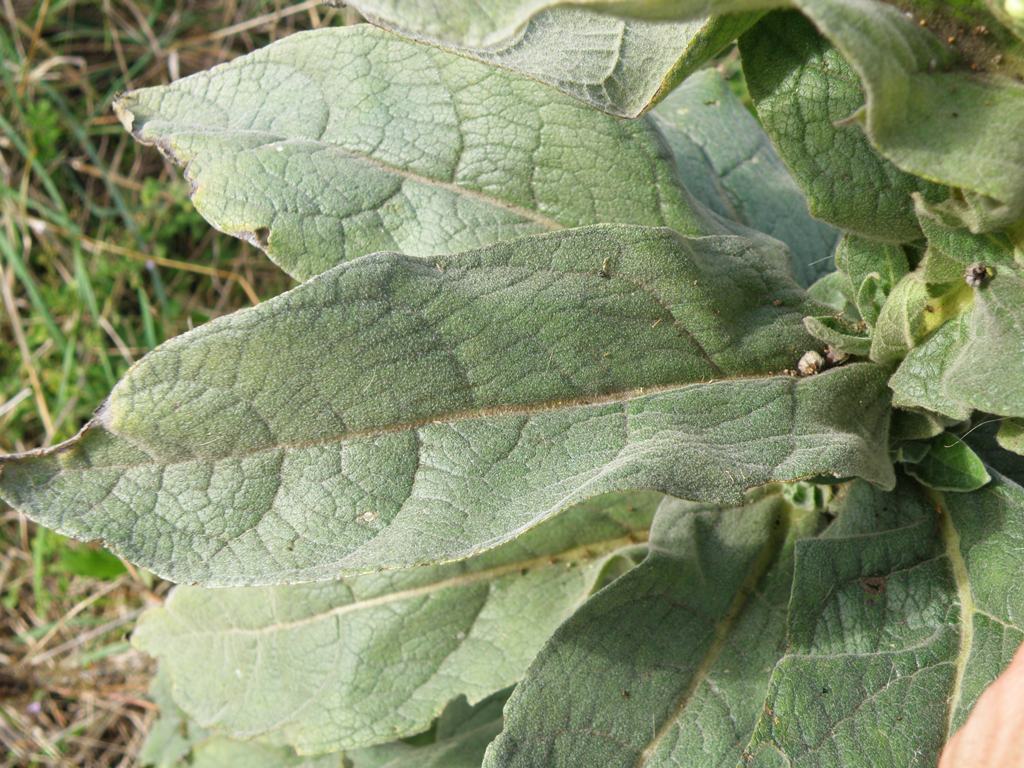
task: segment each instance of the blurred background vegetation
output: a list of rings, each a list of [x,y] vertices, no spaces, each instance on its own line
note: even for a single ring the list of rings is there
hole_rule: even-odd
[[[249,245],[211,230],[189,204],[187,184],[154,150],[137,147],[112,114],[111,101],[124,90],[162,83],[202,70],[298,30],[354,21],[350,10],[325,10],[313,2],[243,0],[0,0],[0,453],[47,446],[71,436],[86,421],[127,367],[157,344],[193,326],[286,290],[290,281]],[[34,525],[0,503],[0,756],[3,766],[131,766],[153,712],[145,696],[149,671],[146,659],[130,649],[127,636],[140,611],[163,595],[167,586],[95,546],[78,544]]]

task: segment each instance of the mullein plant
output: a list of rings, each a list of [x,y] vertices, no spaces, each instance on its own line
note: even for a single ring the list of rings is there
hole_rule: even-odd
[[[182,585],[140,621],[132,642],[160,661],[152,693],[163,709],[141,758],[149,765],[553,768],[707,766],[930,766],[1024,639],[1024,13],[1018,0],[791,0],[444,0],[355,0],[368,24],[299,33],[207,72],[122,96],[115,109],[131,134],[183,166],[196,208],[217,229],[252,241],[300,284],[272,300],[212,321],[164,344],[133,366],[77,436],[53,448],[0,458],[0,495],[34,520],[77,539],[100,540],[124,558]],[[754,115],[710,61],[735,43]]]

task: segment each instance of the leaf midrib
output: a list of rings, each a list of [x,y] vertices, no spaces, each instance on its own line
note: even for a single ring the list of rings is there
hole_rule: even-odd
[[[195,456],[163,460],[150,456],[150,462],[162,466],[174,466],[196,461],[217,461],[242,458],[277,451],[300,450],[418,430],[433,425],[447,424],[498,417],[531,416],[544,413],[622,403],[627,404],[633,400],[670,393],[681,392],[705,386],[745,381],[765,381],[778,380],[794,387],[798,380],[788,375],[752,374],[753,375],[727,377],[703,381],[635,388],[603,394],[530,403],[496,406],[438,414],[411,421],[350,431],[336,436],[305,441],[284,442],[243,451],[235,451],[215,456]],[[0,478],[4,464],[30,459],[62,454],[73,449],[91,430],[102,429],[114,436],[131,442],[130,438],[120,435],[113,425],[108,402],[95,417],[76,435],[63,442],[45,449],[37,449],[17,454],[0,455]],[[139,466],[143,461],[130,464],[92,464],[80,467],[61,467],[61,473],[89,472],[103,469],[126,470]],[[134,443],[139,450],[144,450]]]
[[[316,614],[286,622],[278,622],[258,627],[199,628],[184,634],[191,637],[207,635],[226,636],[240,635],[249,636],[289,631],[332,618],[426,595],[436,592],[464,587],[485,581],[492,581],[507,575],[541,568],[570,567],[574,564],[598,559],[630,546],[646,542],[649,536],[649,528],[633,529],[626,535],[582,545],[556,554],[540,555],[524,560],[519,560],[471,572],[466,572],[438,581],[345,604]]]
[[[155,137],[144,136],[143,131],[149,121],[143,121],[140,126],[132,130],[132,134],[142,145],[158,147],[179,165],[185,167],[186,172],[199,152],[194,152],[188,158],[171,144],[175,138],[183,135],[198,136],[212,135],[267,136],[276,138],[263,144],[235,151],[235,154],[250,153],[266,147],[308,143],[318,147],[329,149],[357,162],[362,162],[387,174],[431,188],[443,190],[456,196],[475,200],[495,208],[501,209],[538,225],[549,231],[564,229],[564,224],[537,211],[473,188],[417,173],[336,143],[313,138],[292,138],[264,131],[230,128],[177,130]],[[134,120],[136,116],[131,109],[125,108],[125,112]],[[189,196],[194,197],[199,188],[194,188]]]
[[[633,768],[645,768],[654,756],[662,741],[678,723],[679,719],[689,706],[695,694],[708,677],[730,639],[732,628],[742,616],[751,599],[755,594],[757,586],[775,563],[782,544],[790,526],[790,516],[778,509],[774,518],[780,525],[772,525],[767,540],[753,561],[745,577],[738,587],[725,613],[713,628],[713,640],[694,672],[690,682],[672,710],[658,728],[647,745],[638,756]]]
[[[955,730],[956,715],[962,697],[964,680],[973,645],[975,603],[968,570],[960,546],[960,535],[945,504],[943,494],[932,489],[927,489],[927,494],[938,513],[941,538],[956,586],[960,608],[960,639],[958,652],[955,661],[955,674],[952,692],[949,699],[943,743],[947,742],[952,736]]]

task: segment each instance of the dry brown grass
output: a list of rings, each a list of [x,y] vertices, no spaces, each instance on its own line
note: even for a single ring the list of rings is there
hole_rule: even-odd
[[[0,0],[0,448],[0,452],[49,445],[73,433],[128,365],[159,342],[191,326],[279,292],[290,282],[249,246],[209,230],[191,209],[177,170],[168,167],[155,151],[136,148],[109,110],[118,91],[160,83],[204,69],[300,29],[352,21],[348,11],[320,9],[314,2],[269,2],[261,0]],[[134,621],[147,605],[161,600],[169,585],[108,560],[88,561],[92,549],[42,530],[0,506],[0,766],[130,766],[154,712],[145,696],[151,664],[126,642]]]

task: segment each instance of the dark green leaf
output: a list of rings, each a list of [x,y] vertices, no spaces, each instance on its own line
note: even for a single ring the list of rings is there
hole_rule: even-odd
[[[859,126],[847,121],[865,102],[858,74],[829,42],[819,35],[812,24],[795,12],[772,12],[740,39],[744,72],[761,121],[798,182],[804,188],[812,214],[843,229],[869,237],[898,243],[919,237],[911,194],[923,190],[930,198],[942,195],[940,188],[902,172],[875,151]]]
[[[927,451],[921,456],[905,467],[906,472],[925,485],[938,490],[961,492],[973,491],[986,485],[991,479],[982,461],[962,439],[950,433],[944,433],[932,439],[927,445]]]

